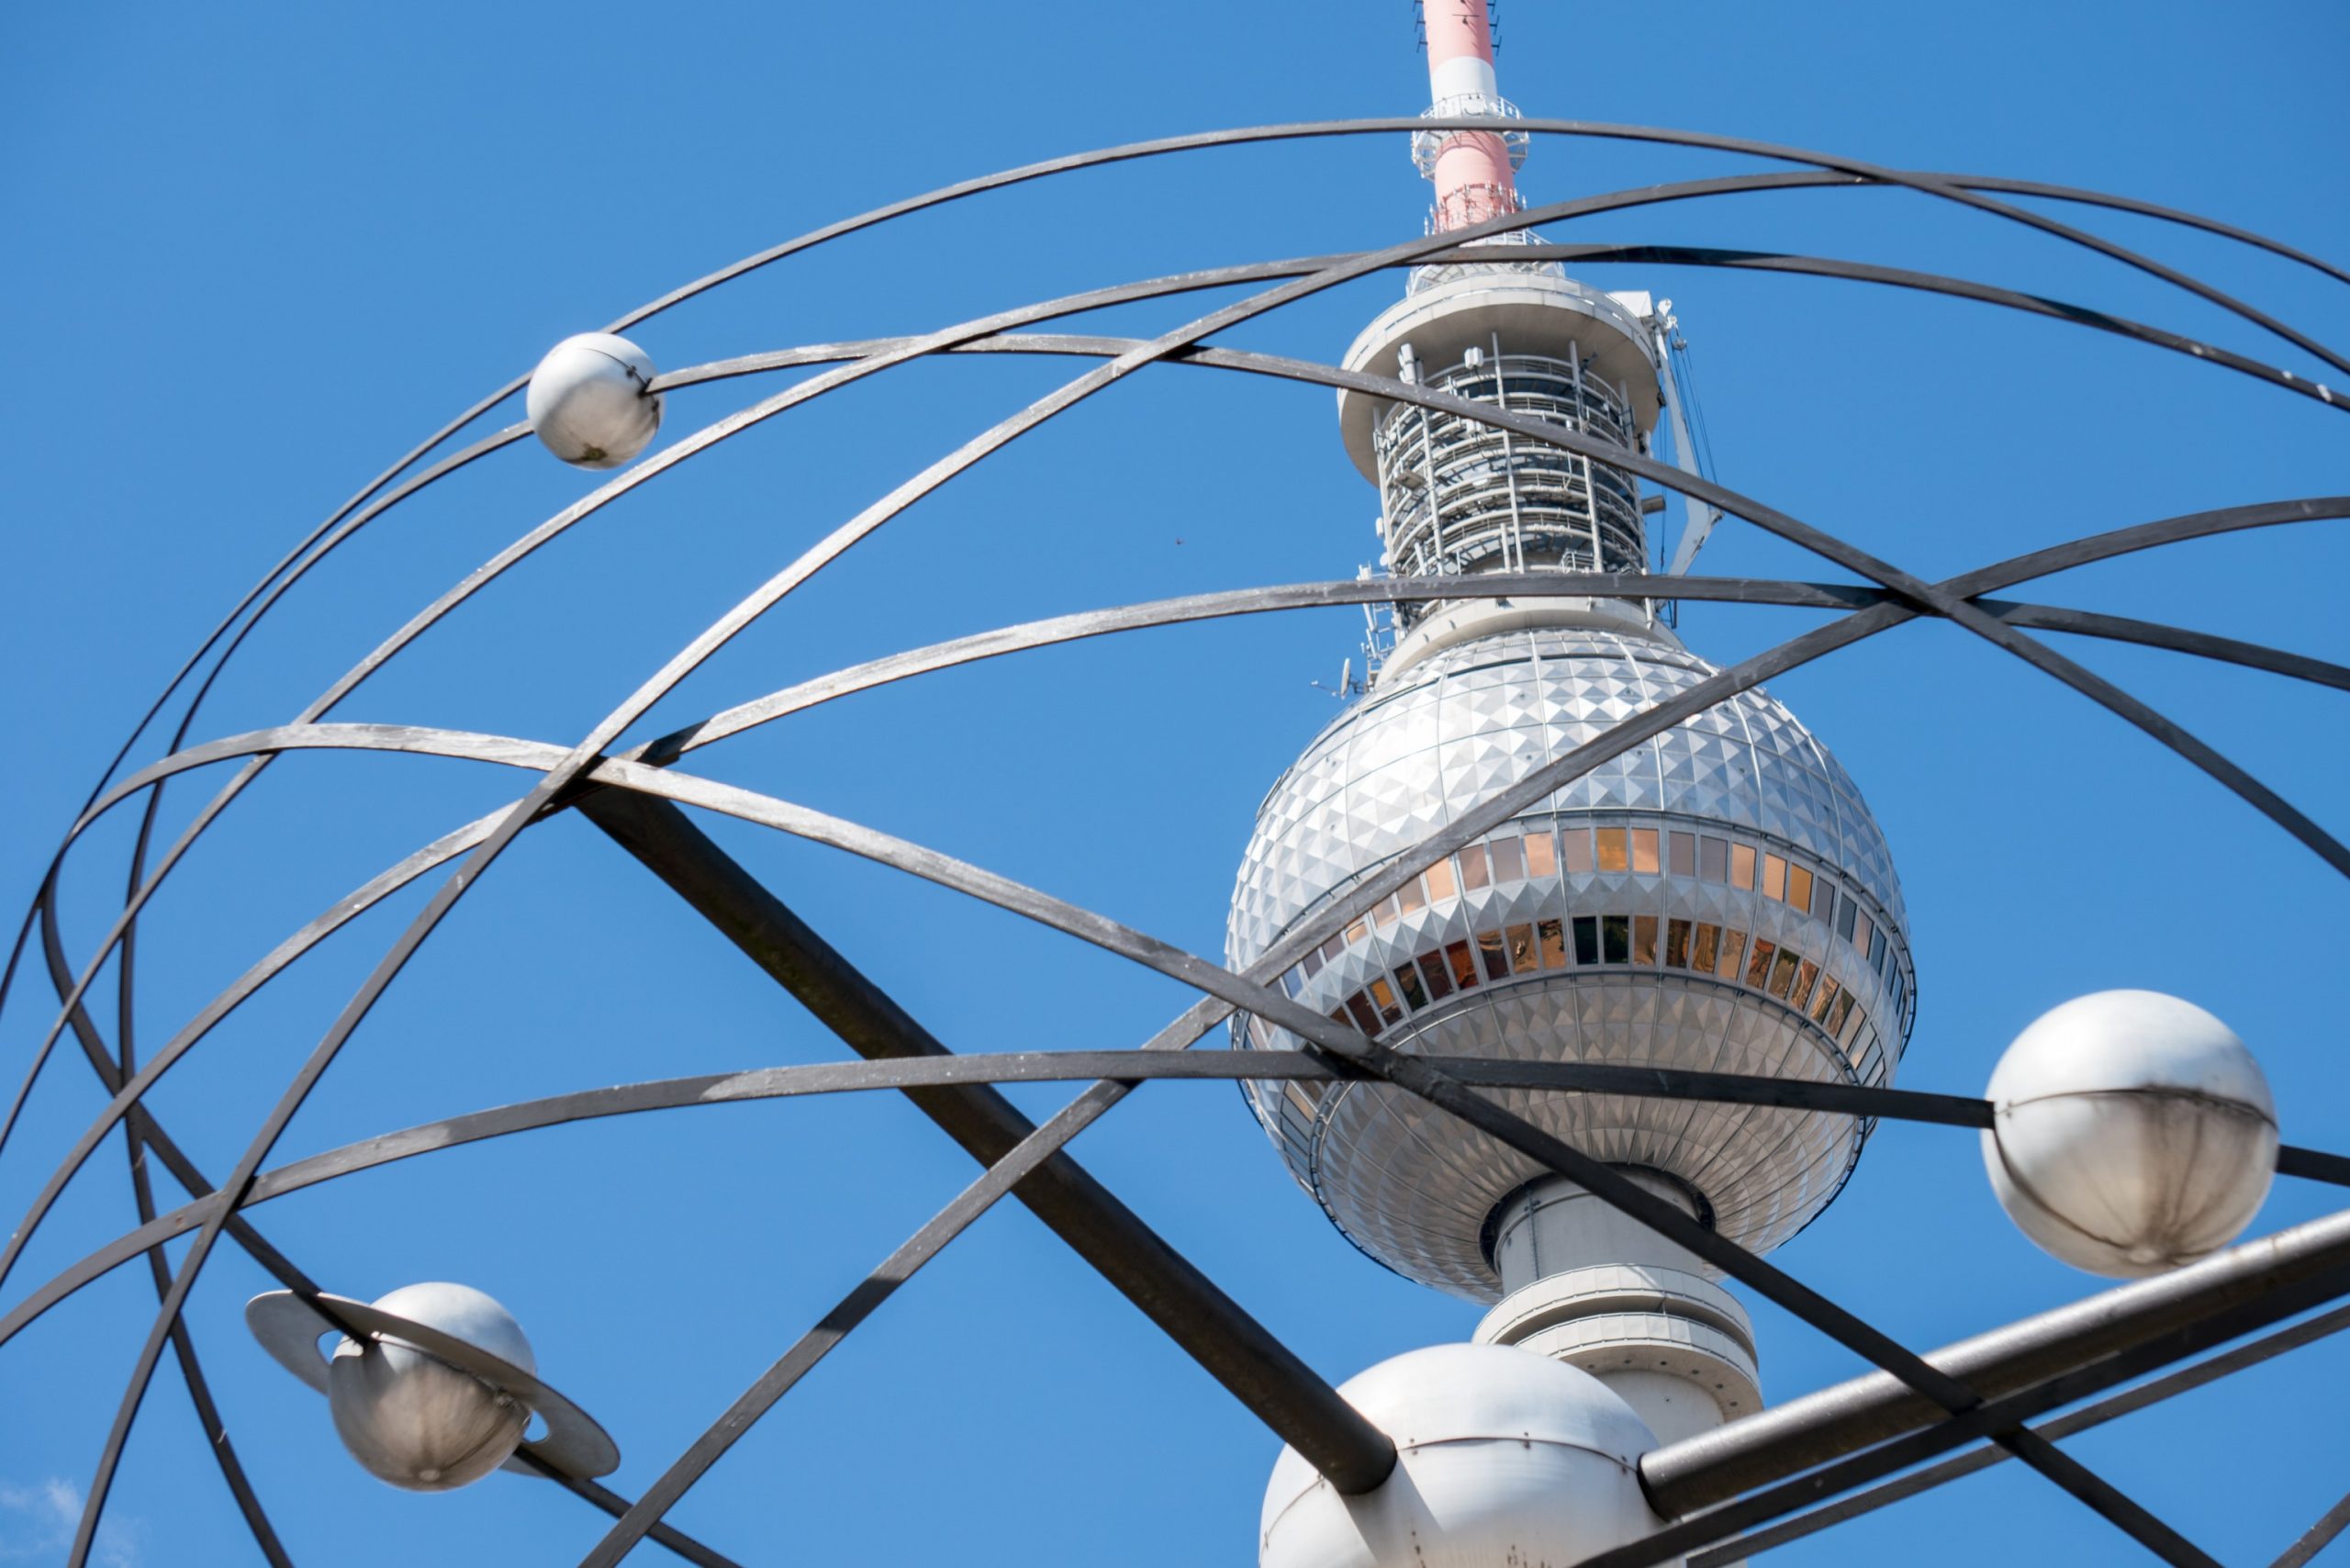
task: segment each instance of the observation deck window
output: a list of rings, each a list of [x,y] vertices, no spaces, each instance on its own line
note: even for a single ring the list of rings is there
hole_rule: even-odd
[[[1490,841],[1488,850],[1494,879],[1497,883],[1525,879],[1526,875],[1519,840],[1514,837],[1502,837]]]
[[[1574,916],[1572,923],[1577,963],[1583,965],[1597,965],[1600,961],[1600,951],[1597,916]]]
[[[1591,829],[1585,827],[1567,827],[1561,831],[1561,845],[1564,869],[1571,873],[1588,873],[1594,868]]]
[[[1730,857],[1730,885],[1741,890],[1751,890],[1755,885],[1755,870],[1756,852],[1752,847],[1742,845],[1732,845]]]
[[[1813,875],[1807,868],[1791,864],[1788,868],[1788,881],[1786,902],[1792,906],[1801,910],[1808,910],[1812,902]]]
[[[1671,919],[1667,927],[1664,962],[1667,967],[1685,969],[1690,967],[1690,943],[1692,933],[1692,923],[1684,919]]]
[[[1673,831],[1668,834],[1669,869],[1673,876],[1693,877],[1696,874],[1696,857],[1695,835],[1687,832]]]
[[[1441,1001],[1453,993],[1453,986],[1441,951],[1435,951],[1419,956],[1416,961],[1425,979],[1428,995],[1431,1001]]]
[[[1780,856],[1765,853],[1762,858],[1762,890],[1766,897],[1778,902],[1785,902],[1787,894],[1786,875],[1788,868],[1787,862]]]
[[[1422,878],[1415,877],[1401,887],[1394,895],[1400,914],[1408,914],[1416,913],[1426,906],[1427,899]]]
[[[1499,980],[1508,977],[1510,969],[1503,935],[1499,931],[1489,931],[1480,934],[1477,939],[1486,974],[1491,980]]]
[[[1796,973],[1794,984],[1787,999],[1791,1006],[1800,1012],[1807,1010],[1810,998],[1818,975],[1818,966],[1812,960],[1806,958],[1801,960]]]
[[[1702,836],[1699,845],[1699,876],[1705,880],[1718,884],[1728,882],[1729,843],[1725,840],[1709,836]]]
[[[1471,845],[1460,851],[1460,876],[1463,888],[1472,890],[1480,890],[1489,885],[1489,877],[1486,855],[1483,846]]]
[[[1460,991],[1472,989],[1480,983],[1471,946],[1467,941],[1455,941],[1449,944],[1445,950],[1449,965],[1454,985]]]
[[[1622,828],[1599,828],[1597,832],[1597,867],[1601,872],[1627,872],[1630,867],[1627,830]]]
[[[1384,1022],[1391,1024],[1400,1021],[1404,1015],[1392,989],[1383,978],[1372,978],[1369,988],[1371,999]]]
[[[1562,924],[1559,919],[1539,921],[1538,927],[1542,968],[1551,969],[1567,968],[1568,960]]]
[[[1841,936],[1849,942],[1852,939],[1858,910],[1857,903],[1847,894],[1840,901],[1836,921],[1836,930]]]
[[[1430,902],[1448,902],[1457,896],[1454,874],[1451,861],[1448,858],[1438,860],[1427,868],[1424,875]]]
[[[1659,834],[1658,830],[1635,828],[1630,833],[1632,868],[1636,874],[1658,875],[1661,870]]]
[[[1628,917],[1622,915],[1601,916],[1603,961],[1611,965],[1629,962],[1630,933]]]
[[[1506,928],[1509,955],[1514,971],[1520,973],[1533,972],[1539,966],[1535,954],[1533,927],[1530,924],[1512,925]]]
[[[1658,920],[1656,916],[1643,914],[1633,917],[1631,963],[1653,967],[1658,958]]]
[[[1809,1012],[1815,1021],[1825,1024],[1841,991],[1841,982],[1832,976],[1822,976],[1820,988]]]
[[[1759,991],[1766,990],[1773,958],[1776,951],[1775,942],[1757,937],[1746,973],[1746,984],[1751,989]]]
[[[1538,834],[1528,833],[1522,841],[1528,876],[1545,878],[1556,876],[1558,869],[1555,844],[1548,830]]]
[[[1417,969],[1408,960],[1392,971],[1399,992],[1411,1012],[1424,1011],[1430,1002]]]
[[[1718,961],[1720,928],[1711,923],[1697,923],[1695,927],[1693,944],[1690,954],[1690,968],[1702,972],[1714,972]]]
[[[1734,980],[1739,971],[1747,936],[1743,931],[1736,928],[1725,928],[1721,955],[1717,975],[1722,978]]]

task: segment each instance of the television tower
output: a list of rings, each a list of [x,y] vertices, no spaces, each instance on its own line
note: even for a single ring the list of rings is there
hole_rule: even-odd
[[[1913,973],[1900,890],[1886,840],[1847,772],[1789,711],[1757,688],[1609,761],[1405,886],[1281,977],[1289,994],[1401,1052],[1712,1070],[1867,1085],[1888,1084],[1914,1016]],[[1568,577],[1650,570],[1646,520],[1662,507],[1628,471],[1445,412],[1343,390],[1337,407],[1348,454],[1380,491],[1381,564],[1390,575],[1457,581],[1458,595],[1399,607],[1374,632],[1367,687],[1274,785],[1260,807],[1229,912],[1227,960],[1239,969],[1460,813],[1611,726],[1716,674],[1658,615],[1659,603],[1606,593],[1515,600],[1478,595],[1480,574],[1553,572]],[[1566,1181],[1412,1096],[1377,1083],[1250,1083],[1248,1099],[1296,1178],[1349,1240],[1389,1268],[1437,1289],[1494,1305],[1473,1339],[1541,1354],[1597,1379],[1660,1443],[1689,1437],[1760,1407],[1756,1350],[1748,1316],[1708,1266]],[[1689,445],[1667,364],[1671,318],[1644,294],[1605,294],[1547,263],[1511,259],[1521,234],[1475,241],[1492,258],[1425,266],[1346,353],[1345,366],[1531,416],[1644,454],[1662,418],[1685,467]],[[1509,1107],[1759,1254],[1786,1240],[1833,1200],[1870,1130],[1850,1115],[1578,1092],[1498,1092]],[[1435,186],[1432,233],[1522,210],[1516,180],[1527,142],[1497,85],[1485,0],[1425,0],[1432,118],[1490,120],[1492,129],[1419,131],[1413,158]],[[1489,1360],[1423,1377],[1510,1389],[1524,1361]],[[1273,1525],[1292,1500],[1268,1494],[1266,1562],[1352,1562],[1281,1548]],[[1276,1025],[1242,1015],[1233,1025],[1240,1048],[1303,1048]]]

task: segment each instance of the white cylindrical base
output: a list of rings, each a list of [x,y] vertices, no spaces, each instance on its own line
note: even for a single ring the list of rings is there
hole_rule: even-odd
[[[1482,1320],[1473,1339],[1539,1353],[1595,1375],[1631,1406],[1663,1443],[1695,1436],[1762,1408],[1751,1323],[1735,1299],[1707,1277],[1699,1259],[1572,1182],[1553,1177],[1532,1184],[1507,1201],[1499,1215],[1494,1261],[1511,1293]],[[1622,1173],[1688,1214],[1695,1205],[1676,1183],[1648,1171]]]

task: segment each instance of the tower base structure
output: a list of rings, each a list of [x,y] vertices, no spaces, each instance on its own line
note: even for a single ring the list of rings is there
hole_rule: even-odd
[[[1472,1337],[1475,1343],[1509,1346],[1550,1357],[1591,1374],[1625,1400],[1663,1444],[1695,1436],[1762,1408],[1750,1317],[1702,1261],[1565,1179],[1547,1177],[1528,1184],[1499,1206],[1491,1224],[1494,1261],[1508,1293],[1483,1318]],[[1661,1171],[1619,1168],[1644,1189],[1699,1218],[1701,1206],[1685,1185]]]

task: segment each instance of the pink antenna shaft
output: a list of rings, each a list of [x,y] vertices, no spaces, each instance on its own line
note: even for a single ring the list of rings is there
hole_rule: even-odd
[[[1487,0],[1423,0],[1432,103],[1438,107],[1464,99],[1499,100]],[[1515,178],[1508,149],[1500,135],[1486,132],[1454,133],[1441,144],[1431,175],[1436,186],[1436,225],[1439,230],[1456,229],[1517,208]]]

